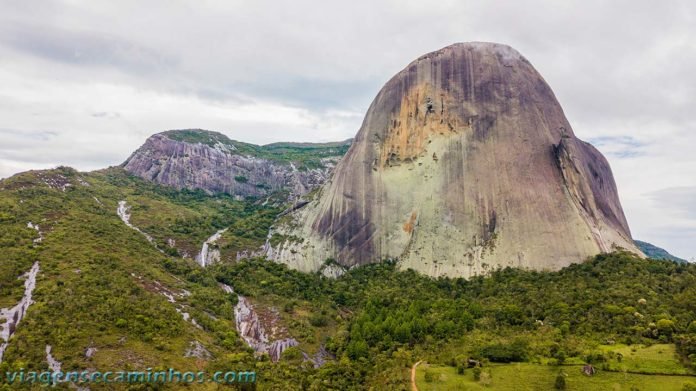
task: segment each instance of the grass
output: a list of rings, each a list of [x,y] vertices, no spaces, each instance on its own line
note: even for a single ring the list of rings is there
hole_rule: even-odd
[[[3,254],[0,270],[0,307],[14,305],[23,292],[23,280],[17,278],[27,271],[34,261],[39,261],[41,269],[27,317],[19,326],[5,354],[0,370],[46,368],[44,347],[49,344],[53,346],[53,355],[68,369],[93,368],[107,370],[154,367],[165,365],[186,369],[203,365],[193,358],[183,356],[191,341],[198,340],[217,357],[247,351],[234,332],[232,305],[210,274],[197,270],[192,261],[168,256],[159,252],[137,232],[127,227],[116,215],[117,202],[125,198],[132,207],[132,222],[152,234],[160,245],[170,236],[182,244],[189,235],[199,239],[214,231],[223,210],[234,216],[244,215],[249,204],[226,197],[213,197],[190,193],[175,193],[152,186],[115,169],[92,173],[78,173],[68,168],[24,173],[0,182],[0,250]],[[154,289],[156,283],[176,292],[187,290],[192,295],[177,298],[178,304],[202,325],[202,330],[185,321],[165,297]],[[43,238],[40,243],[32,243],[39,233],[26,226],[29,221],[40,226]],[[83,355],[87,347],[95,347],[99,350],[90,360]],[[70,183],[64,190],[56,184]],[[193,227],[187,234],[181,228]]]
[[[566,390],[600,391],[613,390],[625,390],[658,391],[681,390],[685,383],[696,383],[696,377],[669,375],[650,375],[601,371],[591,377],[586,376],[581,373],[581,367],[576,365],[559,367],[525,363],[515,363],[511,364],[495,364],[483,369],[490,372],[491,376],[490,385],[486,387],[479,382],[473,381],[473,369],[467,369],[464,375],[458,375],[455,368],[450,367],[422,364],[418,367],[416,377],[417,384],[420,391],[429,391],[502,390],[518,391],[529,390],[553,390],[556,377],[561,369],[566,375]],[[426,369],[439,376],[439,380],[429,383],[424,379]]]
[[[673,375],[688,375],[694,373],[685,367],[679,362],[675,346],[670,344],[656,344],[648,347],[641,345],[603,345],[599,347],[613,357],[608,363],[610,370],[619,371],[625,371],[635,373]],[[617,354],[621,355],[621,360],[617,359]]]

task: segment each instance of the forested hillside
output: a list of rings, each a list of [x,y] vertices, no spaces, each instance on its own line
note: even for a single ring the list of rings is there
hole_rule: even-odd
[[[559,370],[591,362],[602,374],[620,372],[688,376],[693,374],[692,360],[696,358],[696,265],[641,259],[625,252],[602,255],[554,273],[508,269],[469,279],[433,279],[389,262],[354,268],[337,279],[298,272],[260,257],[238,260],[239,252],[259,250],[271,225],[284,206],[274,198],[237,200],[229,196],[174,190],[147,183],[116,168],[86,174],[62,167],[56,170],[27,172],[0,182],[0,307],[11,308],[24,296],[26,273],[38,262],[34,301],[12,335],[0,366],[0,371],[48,369],[47,345],[64,370],[176,368],[196,370],[255,370],[258,375],[257,389],[316,390],[410,389],[410,367],[422,359],[438,372],[437,365],[472,376],[469,359],[481,366],[477,371],[505,374],[495,366],[515,361]],[[275,364],[266,355],[257,357],[237,333],[234,310],[238,297],[220,288],[222,282],[250,301],[262,316],[272,316],[276,326],[299,344],[284,351]],[[654,365],[639,358],[626,369],[613,349],[640,350],[652,344],[670,360],[668,365]],[[202,243],[215,231],[227,228],[217,245],[222,261],[203,269],[194,259]],[[117,213],[121,201],[127,208],[129,227]]]

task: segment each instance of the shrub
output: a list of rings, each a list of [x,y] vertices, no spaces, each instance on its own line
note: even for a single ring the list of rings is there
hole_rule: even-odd
[[[481,372],[482,372],[480,367],[474,367],[473,372],[473,377],[475,381],[479,381],[481,378]]]
[[[281,356],[283,360],[292,361],[300,360],[303,358],[301,350],[296,347],[290,347],[283,351],[283,352]]]
[[[293,313],[294,311],[295,303],[291,301],[284,304],[283,309],[284,312],[289,313]]]
[[[506,344],[500,343],[486,346],[480,350],[480,354],[481,356],[489,359],[490,361],[504,363],[525,361],[527,356],[527,348],[528,346],[526,342],[522,340],[516,340],[510,344]]]
[[[426,369],[424,374],[424,378],[427,383],[432,383],[439,380],[439,376],[435,373],[431,371],[428,369]]]
[[[490,372],[486,371],[487,372],[482,372],[480,376],[480,383],[485,387],[487,387],[491,385],[492,379]]]
[[[677,350],[681,355],[685,357],[689,357],[696,354],[696,336],[692,335],[683,335],[678,338],[677,337],[675,342]]]
[[[602,363],[606,361],[607,359],[605,355],[602,352],[596,351],[585,355],[584,359],[587,363],[592,364]]]
[[[328,323],[326,316],[319,314],[314,314],[310,317],[309,321],[312,326],[317,327],[323,327],[327,325]]]
[[[566,388],[566,379],[565,381],[566,374],[562,372],[561,372],[557,375],[554,386],[556,390],[565,390]]]
[[[696,321],[692,321],[689,325],[687,329],[687,332],[690,334],[696,334]]]
[[[671,320],[665,319],[661,319],[657,321],[656,326],[660,334],[669,337],[672,335],[675,326],[673,321]]]

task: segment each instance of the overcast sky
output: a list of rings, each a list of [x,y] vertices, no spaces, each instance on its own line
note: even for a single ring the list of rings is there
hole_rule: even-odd
[[[436,1],[240,1],[149,1],[146,9],[141,1],[0,1],[0,178],[33,168],[45,168],[65,164],[85,171],[119,164],[151,134],[167,129],[202,128],[221,131],[234,139],[257,143],[280,141],[334,141],[354,136],[373,97],[390,77],[419,55],[462,41],[494,41],[514,46],[535,65],[556,93],[576,134],[599,148],[608,157],[615,174],[622,202],[635,238],[649,241],[685,258],[696,257],[696,5],[690,1]]]

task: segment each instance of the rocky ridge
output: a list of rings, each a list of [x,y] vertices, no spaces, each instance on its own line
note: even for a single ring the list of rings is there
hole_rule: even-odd
[[[200,189],[210,193],[225,193],[241,197],[261,197],[280,192],[286,193],[288,199],[295,199],[324,183],[337,162],[349,147],[350,139],[344,142],[320,144],[280,143],[261,146],[233,141],[220,133],[201,130],[179,130],[159,133],[152,136],[123,163],[123,167],[129,172],[147,180],[179,189]]]

